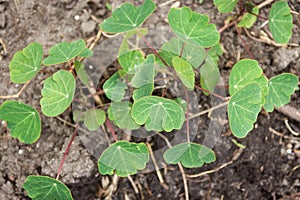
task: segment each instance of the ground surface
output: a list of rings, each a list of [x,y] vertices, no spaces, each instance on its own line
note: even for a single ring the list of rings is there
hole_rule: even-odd
[[[284,121],[288,120],[289,124],[296,132],[300,132],[300,122],[278,111],[268,114],[263,111],[260,115],[253,131],[245,139],[237,140],[247,148],[241,150],[232,141],[233,137],[230,133],[226,120],[220,137],[214,148],[218,162],[203,167],[199,169],[185,170],[186,174],[194,174],[217,168],[227,162],[227,166],[213,173],[194,178],[188,178],[190,199],[284,199],[300,199],[300,138],[291,134]],[[68,0],[58,0],[50,1],[42,0],[24,1],[0,0],[0,95],[15,94],[22,86],[10,83],[8,65],[14,53],[34,41],[42,43],[46,53],[53,44],[63,40],[70,41],[80,38],[87,39],[97,34],[97,22],[101,22],[110,13],[105,6],[106,1],[90,0],[86,1]],[[0,199],[7,200],[28,199],[22,185],[26,177],[31,174],[47,175],[55,177],[60,161],[72,134],[73,129],[55,118],[42,117],[43,123],[43,132],[41,138],[34,145],[25,145],[10,137],[4,126],[0,126]],[[97,160],[77,136],[62,172],[60,179],[70,187],[75,199],[83,200],[88,199],[100,199],[111,184],[113,178],[106,179],[98,174],[97,167]],[[132,177],[137,187],[137,194],[128,179],[124,178],[118,180],[116,191],[112,195],[112,199],[184,199],[184,192],[182,178],[178,166],[166,166],[162,171],[165,185],[161,185],[155,172],[141,173]],[[300,22],[294,14],[295,26],[293,30],[294,34],[290,42],[294,44],[280,48],[257,40],[249,39],[243,31],[243,37],[253,54],[265,71],[266,75],[270,77],[283,72],[290,72],[300,76]],[[233,64],[240,58],[248,58],[247,53],[235,30],[232,26],[223,32],[221,41],[226,51],[220,60],[220,70],[225,83],[228,79],[228,75]],[[21,101],[30,104],[39,108],[40,91],[42,87],[42,80],[57,69],[44,67],[41,75],[31,82],[27,89],[20,97]],[[222,27],[228,15],[220,15],[209,0],[200,5],[197,1],[182,1],[181,5],[189,5],[193,10],[209,15],[218,28]],[[154,15],[147,21],[147,25],[154,27],[167,26],[166,17],[172,3],[158,8]],[[192,126],[198,129],[195,140],[201,142],[205,137],[206,132],[212,119],[204,115],[194,121]],[[196,91],[193,97],[197,99],[201,110],[205,110],[211,106],[211,99]],[[258,20],[256,28],[250,29],[250,34],[257,38],[267,31],[267,26],[261,26],[264,20]],[[298,90],[293,96],[290,105],[294,108],[293,113],[300,110],[300,93]],[[149,139],[153,144],[154,150],[166,144],[158,136],[157,140]],[[288,2],[292,9],[299,12],[300,2],[296,0],[292,0]],[[60,117],[68,121],[72,121],[67,113]],[[262,10],[261,15],[266,15],[267,6]],[[164,1],[155,1],[160,5]],[[238,159],[232,159],[238,154]],[[263,2],[256,0],[257,4]]]

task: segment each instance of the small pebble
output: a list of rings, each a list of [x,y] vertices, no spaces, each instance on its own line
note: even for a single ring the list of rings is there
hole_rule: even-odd
[[[82,31],[88,33],[92,32],[95,28],[96,27],[96,23],[94,21],[90,20],[91,21],[83,22],[81,25],[81,27]]]

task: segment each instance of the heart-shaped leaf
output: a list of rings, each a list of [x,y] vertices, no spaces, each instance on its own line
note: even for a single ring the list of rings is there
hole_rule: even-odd
[[[135,7],[131,4],[129,3],[125,3],[123,4],[113,12],[111,17],[108,18],[100,25],[102,30],[106,32],[113,33],[119,33],[131,30],[136,28],[143,24],[143,23],[151,14],[155,9],[156,7],[155,3],[151,0],[145,0],[145,2],[140,6]]]
[[[12,82],[17,83],[24,83],[31,79],[37,74],[40,69],[42,62],[43,56],[43,52],[42,45],[38,43],[35,42],[30,44],[25,48],[21,51],[18,51],[13,57],[9,65],[10,73],[10,78]]]
[[[215,0],[213,1],[214,5],[218,7],[219,12],[223,13],[227,13],[232,11],[235,7],[237,4],[238,0]]]
[[[134,90],[133,96],[134,100],[136,100],[142,97],[151,95],[154,88],[154,83],[155,69],[154,64],[155,58],[153,54],[149,54],[146,59],[138,69],[131,81],[133,87],[138,88]]]
[[[51,200],[55,199],[60,200],[73,200],[72,194],[71,193],[68,187],[60,181],[57,180],[46,176],[35,176],[31,175],[26,178],[23,187],[26,191],[29,197],[33,199],[34,200]]]
[[[52,117],[59,115],[65,111],[70,105],[73,99],[75,92],[75,80],[73,76],[69,71],[63,70],[59,70],[58,72],[54,73],[52,77],[48,77],[44,82],[44,86],[42,90],[42,97],[40,101],[42,113],[47,116]]]
[[[165,60],[168,65],[171,66],[172,64],[172,60],[175,56],[179,56],[188,62],[194,67],[192,68],[198,68],[205,58],[205,51],[203,47],[191,44],[192,43],[184,43],[181,39],[174,37],[170,40],[170,41],[165,43],[162,47],[162,49],[159,53],[161,57]]]
[[[172,131],[174,129],[179,129],[181,128],[185,118],[183,110],[179,104],[172,100],[159,97],[155,96],[149,96],[138,99],[133,105],[131,114],[136,123],[140,125],[145,124],[145,126],[148,131],[151,130],[161,131],[164,130],[168,132]]]
[[[245,137],[253,128],[253,124],[256,122],[258,114],[261,109],[261,99],[262,99],[260,86],[255,83],[251,83],[234,93],[229,102],[228,107],[228,112],[229,124],[232,132],[235,137],[241,138]]]
[[[242,18],[238,24],[238,27],[245,27],[249,29],[250,28],[251,28],[256,21],[257,17],[258,16],[255,16],[259,14],[259,9],[258,7],[254,7],[252,10],[252,13],[245,13]],[[254,13],[255,15],[253,15]]]
[[[121,66],[126,73],[131,74],[135,74],[135,73],[137,70],[142,64],[145,60],[143,55],[141,51],[139,50],[131,50],[133,51],[129,51],[123,52],[120,56],[119,54],[118,60]]]
[[[144,143],[134,143],[126,141],[118,141],[109,146],[101,155],[98,161],[98,168],[99,172],[103,175],[111,175],[115,172],[118,176],[125,177],[129,175],[137,174],[137,170],[141,170],[145,168],[147,163],[149,160],[149,153],[147,148]]]
[[[123,82],[120,79],[119,73],[117,72],[113,75],[107,80],[106,81],[103,86],[103,90],[104,90],[106,96],[111,100],[116,102],[120,102],[123,98],[125,94],[125,90],[127,89],[127,85]]]
[[[99,109],[90,109],[86,111],[85,110],[84,119],[84,123],[88,130],[93,131],[97,130],[105,121],[106,120],[106,116],[104,111]]]
[[[170,164],[176,164],[180,162],[184,167],[189,168],[201,167],[204,163],[210,163],[215,161],[216,160],[214,152],[210,149],[202,145],[195,143],[182,143],[180,144],[175,146],[167,150],[163,155],[165,161]]]
[[[230,95],[232,95],[237,91],[249,84],[254,82],[254,80],[262,76],[263,72],[258,63],[256,60],[247,59],[243,59],[236,63],[233,67],[230,74],[229,81],[229,91]]]
[[[21,103],[17,101],[13,101],[9,100],[10,101],[6,101],[1,105],[0,110],[0,119],[6,121],[10,130],[12,138],[18,138],[20,142],[23,142],[27,144],[31,144],[38,140],[40,136],[41,132],[41,120],[39,114],[35,109],[28,105]]]
[[[168,15],[168,19],[170,26],[172,30],[178,37],[187,42],[191,43],[205,47],[209,47],[213,46],[219,42],[220,36],[214,24],[208,24],[210,18],[206,15],[203,15],[196,12],[191,11],[191,9],[187,7],[180,8],[171,8],[171,9]]]
[[[278,108],[285,105],[285,104],[289,103],[290,99],[290,97],[295,91],[298,87],[298,77],[292,74],[286,73],[282,74],[274,77],[269,80],[268,86],[269,90],[264,107],[266,111],[271,112],[274,110],[274,106]]]
[[[292,35],[293,22],[293,18],[291,12],[290,14],[290,9],[287,2],[285,1],[278,1],[273,4],[269,13],[269,28],[273,36],[275,41],[279,43],[284,44],[288,42]]]
[[[50,48],[49,55],[48,57],[44,59],[43,64],[47,66],[53,65],[66,62],[70,60],[71,60],[77,56],[86,57],[92,55],[92,54],[91,50],[87,49],[86,46],[85,42],[81,39],[70,43],[66,42],[62,42],[57,44]]]
[[[112,102],[109,107],[108,111],[108,115],[109,119],[113,121],[115,125],[122,129],[129,129],[131,130],[138,129],[140,126],[137,124],[136,123],[131,116],[131,113],[132,103],[128,102]]]
[[[180,79],[187,88],[191,90],[194,88],[195,80],[195,75],[191,64],[188,63],[188,62],[177,56],[172,59],[172,63],[177,74]]]

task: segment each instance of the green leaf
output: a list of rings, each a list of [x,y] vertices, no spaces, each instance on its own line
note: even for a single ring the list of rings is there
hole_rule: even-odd
[[[252,10],[252,14],[250,13],[245,13],[242,18],[238,24],[238,27],[245,27],[249,29],[250,28],[251,28],[256,21],[257,17],[254,15],[253,14],[255,14],[258,15],[259,13],[259,9],[258,7],[254,7]]]
[[[149,160],[149,153],[147,148],[144,143],[134,143],[126,141],[118,141],[111,145],[103,152],[98,161],[98,168],[99,172],[103,175],[111,175],[115,172],[118,176],[125,177],[129,175],[137,174],[137,170],[141,170],[145,168],[147,163]]]
[[[120,102],[123,98],[125,94],[125,90],[127,89],[127,85],[120,80],[120,77],[117,71],[114,75],[113,75],[107,80],[106,81],[103,86],[103,90],[104,90],[106,96],[111,100],[116,102]]]
[[[253,128],[253,124],[256,122],[258,114],[261,109],[261,98],[262,100],[261,91],[259,85],[255,83],[251,83],[236,92],[231,98],[228,105],[228,112],[229,124],[232,132],[235,137],[241,138],[245,137]]]
[[[90,109],[86,111],[84,115],[84,123],[88,130],[93,131],[97,130],[105,121],[106,120],[106,116],[104,111],[99,109]]]
[[[175,37],[170,40],[170,41],[165,43],[162,47],[162,49],[159,53],[169,66],[171,66],[173,57],[178,56],[180,56],[182,50],[182,56],[181,57],[188,62],[194,67],[192,68],[198,68],[205,58],[205,51],[203,47],[194,45],[190,43],[186,43],[186,44],[181,40]],[[182,47],[183,48],[183,52],[182,49]]]
[[[200,69],[200,83],[202,88],[211,92],[213,92],[215,87],[219,81],[220,79],[220,74],[218,66],[218,55],[221,54],[222,54],[222,50],[219,49],[219,47],[217,47],[209,50],[207,56],[203,65]],[[208,95],[208,93],[204,92],[205,95]],[[221,46],[219,45],[218,45],[216,46]]]
[[[83,112],[79,110],[73,110],[72,115],[73,113],[73,120],[76,122],[84,121],[84,112]]]
[[[41,132],[41,120],[39,114],[35,109],[28,105],[21,103],[17,101],[8,100],[3,103],[0,108],[0,119],[6,121],[10,130],[12,138],[18,138],[19,141],[27,144],[31,144],[37,141],[40,136]]]
[[[59,70],[58,72],[54,73],[52,77],[48,77],[44,82],[44,86],[42,90],[42,97],[40,101],[42,113],[47,116],[52,117],[57,116],[64,112],[70,105],[73,99],[75,92],[75,80],[71,72],[64,70]]]
[[[57,44],[50,48],[49,55],[48,57],[44,59],[43,64],[47,66],[53,65],[66,62],[73,59],[74,58],[80,55],[81,53],[83,58],[84,57],[91,55],[90,50],[87,50],[85,42],[81,39],[70,43],[66,42],[62,42]]]
[[[143,24],[143,23],[151,14],[155,9],[156,7],[155,3],[151,0],[145,0],[145,1],[142,5],[135,7],[131,4],[129,3],[125,3],[123,4],[113,12],[111,17],[107,18],[100,26],[103,31],[111,33],[119,33],[131,30],[136,28]]]
[[[154,64],[155,58],[153,54],[149,54],[146,59],[139,68],[138,68],[136,73],[132,79],[132,81],[131,82],[133,87],[138,88],[134,90],[133,98],[136,100],[142,97],[151,95],[154,88],[154,84],[155,70]]]
[[[214,24],[208,24],[210,18],[206,15],[203,15],[196,12],[192,12],[190,8],[186,7],[180,8],[171,8],[171,9],[168,15],[168,20],[172,30],[178,37],[187,42],[191,43],[205,47],[209,47],[213,46],[219,42],[220,36]]]
[[[184,112],[180,105],[175,102],[176,101],[155,96],[148,96],[140,99],[136,101],[133,105],[131,114],[136,123],[140,125],[145,124],[145,126],[148,131],[151,130],[161,131],[164,130],[168,133],[174,129],[180,129],[185,119]]]
[[[298,87],[298,77],[292,74],[286,73],[281,74],[270,79],[268,84],[269,90],[264,107],[266,111],[271,112],[274,110],[274,106],[278,108],[290,102],[290,97],[295,91]]]
[[[131,103],[127,101],[125,102],[112,102],[109,107],[108,110],[108,115],[109,119],[113,121],[115,125],[122,129],[126,129],[127,128],[131,130],[138,129],[140,126],[135,122],[131,116],[132,103]]]
[[[237,4],[238,0],[215,0],[213,1],[214,5],[218,7],[219,12],[223,13],[227,13],[232,11],[235,7]]]
[[[232,95],[237,91],[249,84],[255,82],[254,80],[262,76],[263,72],[258,63],[256,60],[247,59],[243,59],[236,63],[233,67],[230,74],[229,81],[229,91],[230,95]]]
[[[131,74],[135,74],[135,73],[137,70],[142,64],[145,61],[143,53],[142,54],[141,50],[131,50],[133,51],[128,51],[119,55],[118,60],[121,66],[125,71],[126,73]]]
[[[53,199],[62,200],[73,200],[72,194],[71,193],[69,189],[65,184],[58,180],[45,176],[35,176],[31,175],[26,178],[23,187],[26,191],[28,195],[28,196],[34,200],[55,200]]]
[[[40,69],[42,62],[43,56],[43,52],[42,45],[38,43],[35,42],[30,44],[25,48],[21,51],[18,51],[13,57],[9,65],[10,73],[10,78],[12,82],[17,83],[24,83],[31,79],[37,74]]]
[[[187,88],[191,90],[194,88],[195,80],[195,75],[192,66],[188,62],[177,56],[173,58],[172,61],[174,68],[177,74],[183,83]]]
[[[293,22],[293,18],[291,12],[290,14],[290,9],[287,2],[283,1],[277,1],[277,2],[273,4],[269,13],[269,28],[276,42],[282,44],[288,43],[288,42],[292,35]]]
[[[165,161],[170,164],[176,164],[180,162],[184,167],[189,168],[201,167],[204,163],[210,163],[215,161],[216,160],[214,152],[210,149],[202,145],[195,143],[182,143],[180,144],[175,146],[167,150],[163,155]]]
[[[88,48],[84,48],[83,51],[82,50],[78,56],[80,57],[84,57],[85,58],[89,57],[93,55],[93,51]]]
[[[118,53],[118,57],[124,53],[125,52],[130,50],[129,46],[128,39],[132,38],[136,35],[137,38],[136,39],[138,40],[144,36],[148,34],[148,29],[146,28],[137,28],[126,32],[124,35],[121,45],[120,45]]]
[[[90,80],[89,76],[86,71],[83,64],[80,61],[76,60],[75,60],[74,64],[76,72],[78,76],[78,77],[83,84],[87,86],[91,85],[89,83],[89,78]]]

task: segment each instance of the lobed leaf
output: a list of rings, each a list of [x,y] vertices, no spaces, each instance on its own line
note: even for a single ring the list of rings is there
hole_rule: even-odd
[[[127,85],[120,80],[120,77],[117,71],[114,75],[113,75],[107,80],[106,81],[103,86],[103,90],[104,90],[106,96],[111,100],[116,102],[120,102],[123,98],[125,94],[125,90],[127,89]]]
[[[164,160],[168,163],[171,164],[177,164],[180,162],[184,167],[189,168],[201,167],[205,163],[210,163],[215,161],[216,160],[214,152],[210,149],[202,145],[195,143],[181,143],[181,144],[174,146],[166,151],[163,155]]]
[[[66,62],[71,60],[77,56],[86,57],[90,56],[94,53],[93,52],[87,48],[85,43],[82,39],[75,41],[74,41],[70,43],[66,42],[62,42],[57,44],[50,48],[49,52],[49,56],[44,59],[43,64],[47,66],[53,65]]]
[[[108,115],[109,119],[113,121],[115,125],[122,129],[127,129],[127,128],[131,130],[137,129],[140,127],[134,120],[131,116],[132,104],[132,103],[131,103],[127,101],[123,102],[112,102],[109,107],[108,110]]]
[[[237,4],[238,0],[215,0],[213,1],[214,5],[218,7],[219,12],[223,13],[227,13],[232,11],[235,7]]]
[[[85,110],[84,119],[84,123],[88,130],[93,131],[97,130],[105,121],[106,120],[106,116],[104,111],[100,109],[90,109],[86,111]]]
[[[39,114],[35,109],[30,106],[17,101],[8,100],[3,103],[0,108],[0,119],[6,121],[10,130],[12,138],[18,138],[19,141],[27,144],[31,144],[37,141],[40,136],[41,132],[41,120]]]
[[[290,97],[295,91],[298,87],[298,77],[292,74],[286,73],[282,74],[274,77],[269,80],[268,86],[269,90],[267,95],[266,98],[266,102],[264,106],[265,110],[271,113],[274,109],[274,106],[278,108],[285,105],[285,104],[289,103],[290,99]]]
[[[175,102],[176,101],[155,96],[149,96],[138,99],[133,105],[131,115],[135,122],[140,125],[145,124],[145,126],[148,131],[151,130],[161,131],[163,130],[169,132],[175,129],[180,129],[185,119],[184,112],[180,105]]]
[[[145,0],[143,4],[139,6],[135,7],[131,4],[130,3],[126,3],[122,4],[119,8],[112,12],[112,16],[106,19],[100,26],[103,31],[111,33],[119,33],[131,30],[137,28],[144,23],[144,22],[151,14],[155,9],[156,7],[155,3],[151,0]]]
[[[29,197],[33,199],[34,200],[52,200],[54,199],[73,200],[72,194],[71,193],[69,189],[65,184],[58,180],[45,176],[35,176],[31,175],[26,178],[23,187],[26,191]]]
[[[38,43],[35,42],[30,44],[21,51],[18,51],[13,57],[9,65],[10,73],[10,78],[12,82],[17,83],[24,83],[33,78],[39,71],[41,67],[43,56],[43,52],[42,45]]]
[[[205,51],[203,47],[183,42],[181,39],[174,37],[169,41],[167,42],[162,46],[162,50],[159,53],[161,57],[165,60],[168,65],[171,66],[172,64],[172,59],[176,56],[181,56],[186,61],[190,63],[193,67],[194,68],[198,68],[205,58]]]
[[[236,92],[231,97],[228,106],[228,115],[230,128],[234,136],[241,138],[245,137],[253,128],[253,124],[256,122],[258,114],[261,109],[261,99],[262,99],[260,86],[255,83],[251,83]]]
[[[58,72],[54,73],[52,77],[48,77],[44,82],[44,86],[42,90],[42,97],[40,101],[42,113],[47,116],[52,117],[57,116],[64,112],[70,105],[73,99],[75,92],[75,79],[72,74],[71,72],[64,70],[59,70]]]
[[[129,175],[137,174],[137,170],[141,170],[145,168],[147,163],[149,160],[149,153],[147,148],[144,143],[136,143],[125,141],[118,141],[109,146],[101,155],[98,161],[98,168],[99,172],[103,175],[111,175],[115,172],[118,176],[125,177]]]
[[[177,56],[172,59],[172,63],[176,72],[178,76],[186,87],[191,90],[194,88],[195,80],[195,75],[191,64],[188,63],[188,62]]]
[[[273,4],[269,13],[269,28],[273,36],[275,41],[281,44],[283,44],[288,43],[288,42],[292,35],[293,22],[293,18],[291,12],[290,14],[290,9],[287,2],[283,1],[278,1]]]
[[[190,8],[186,7],[180,8],[171,8],[171,9],[168,15],[168,19],[170,26],[172,30],[178,37],[187,42],[191,43],[205,47],[209,47],[213,46],[219,42],[220,36],[214,24],[208,24],[210,18],[206,15],[200,14],[196,12],[192,12]]]

